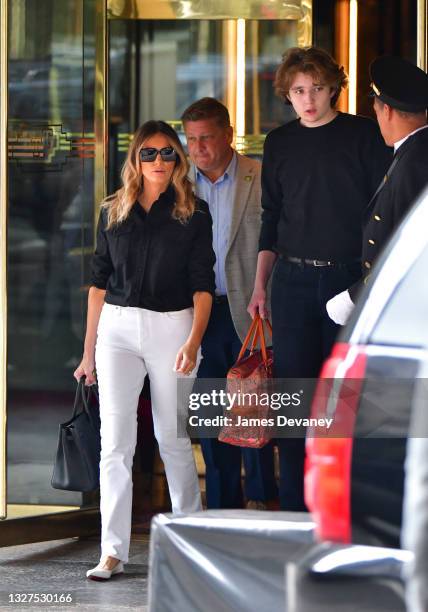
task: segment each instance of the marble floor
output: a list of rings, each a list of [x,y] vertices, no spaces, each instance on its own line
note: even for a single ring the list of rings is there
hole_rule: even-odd
[[[63,612],[76,610],[80,612],[91,611],[147,611],[147,590],[148,554],[149,536],[145,534],[135,534],[132,540],[129,562],[123,575],[117,576],[106,582],[98,582],[87,580],[85,574],[87,569],[96,565],[99,559],[99,539],[69,539],[0,548],[0,610],[46,610]],[[59,603],[61,593],[65,597],[69,594],[70,603]],[[29,602],[31,593],[33,601]],[[33,603],[36,598],[39,602]]]

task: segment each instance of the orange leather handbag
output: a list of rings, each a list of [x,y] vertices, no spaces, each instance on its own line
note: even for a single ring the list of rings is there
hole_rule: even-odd
[[[219,441],[243,447],[260,448],[266,445],[274,435],[275,430],[270,402],[270,382],[272,378],[273,360],[273,354],[272,349],[266,347],[266,342],[263,321],[257,313],[253,320],[236,362],[229,371],[227,375],[227,392],[229,398],[233,398],[232,407],[224,412],[224,416],[228,417],[218,436]],[[272,336],[272,328],[268,319],[264,321]],[[249,354],[245,354],[250,345]],[[258,344],[260,348],[256,348]]]

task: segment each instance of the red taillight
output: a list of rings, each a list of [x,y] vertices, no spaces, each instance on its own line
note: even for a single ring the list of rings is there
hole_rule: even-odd
[[[327,434],[322,437],[307,437],[306,446],[305,483],[305,501],[315,520],[317,537],[323,540],[331,540],[347,543],[351,542],[350,491],[352,440],[354,421],[366,367],[366,358],[364,347],[342,343],[336,343],[330,356],[324,364],[317,386],[312,404],[311,417],[318,418],[330,415],[334,417],[333,425]]]

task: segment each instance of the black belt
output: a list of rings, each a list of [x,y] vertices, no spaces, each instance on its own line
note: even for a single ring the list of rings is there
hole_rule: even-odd
[[[228,300],[227,295],[215,295],[213,299],[213,303],[216,304],[227,304],[228,302]]]
[[[280,254],[279,257],[285,261],[303,266],[306,265],[315,267],[338,266],[343,266],[350,265],[354,263],[358,263],[361,259],[356,259],[350,260],[346,262],[335,262],[331,261],[314,259],[310,259],[295,257],[288,256]]]

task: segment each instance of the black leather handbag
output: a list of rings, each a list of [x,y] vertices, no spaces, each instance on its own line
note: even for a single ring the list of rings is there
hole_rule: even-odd
[[[58,444],[51,483],[53,488],[67,490],[85,492],[96,490],[99,486],[100,438],[100,423],[98,407],[98,395],[96,385],[85,386],[84,381],[86,377],[82,377],[79,381],[76,392],[72,417],[67,422],[60,424]]]

